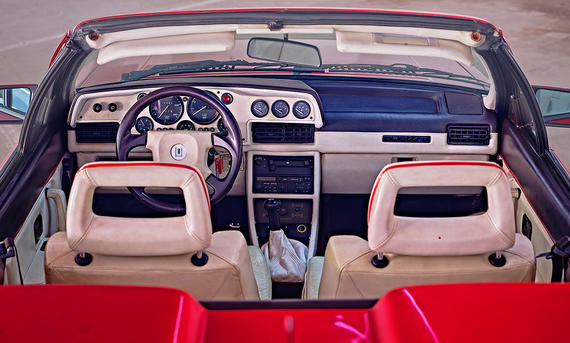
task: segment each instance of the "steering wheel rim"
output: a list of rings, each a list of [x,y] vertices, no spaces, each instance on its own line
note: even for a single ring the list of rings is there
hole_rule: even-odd
[[[119,126],[116,139],[116,153],[119,161],[127,161],[129,152],[134,148],[140,146],[147,146],[147,132],[137,135],[131,133],[139,114],[148,106],[159,99],[171,96],[186,96],[200,100],[215,109],[222,119],[227,135],[216,133],[211,134],[212,146],[220,146],[228,150],[231,156],[230,170],[224,179],[219,179],[213,173],[206,177],[205,182],[213,188],[214,192],[210,197],[210,202],[214,204],[220,201],[230,190],[238,174],[242,159],[243,144],[240,129],[231,111],[214,96],[207,92],[197,88],[185,86],[170,86],[153,91],[138,100],[127,112]],[[158,211],[165,213],[178,214],[185,210],[184,206],[178,205],[153,198],[144,192],[142,187],[129,187],[129,190],[138,201]]]

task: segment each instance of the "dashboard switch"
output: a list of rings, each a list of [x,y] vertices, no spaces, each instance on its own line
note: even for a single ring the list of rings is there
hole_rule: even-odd
[[[227,93],[223,93],[221,98],[223,103],[226,104],[231,104],[233,102],[233,98],[231,94]]]

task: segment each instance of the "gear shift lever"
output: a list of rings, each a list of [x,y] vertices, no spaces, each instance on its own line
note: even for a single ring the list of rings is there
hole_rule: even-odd
[[[279,212],[281,205],[281,201],[274,199],[269,199],[264,202],[264,208],[266,211],[269,221],[269,229],[273,231],[281,229],[280,222],[280,217]]]
[[[269,221],[269,240],[261,247],[271,274],[272,280],[278,282],[303,282],[306,270],[306,266],[308,255],[308,248],[301,242],[293,239],[289,239],[281,227],[280,218],[281,201],[276,199],[267,199],[264,203],[264,208],[267,214]]]

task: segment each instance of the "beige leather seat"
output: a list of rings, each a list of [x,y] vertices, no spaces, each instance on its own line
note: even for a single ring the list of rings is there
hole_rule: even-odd
[[[324,258],[309,262],[304,298],[377,298],[394,288],[410,285],[443,283],[535,281],[535,259],[532,244],[525,236],[515,233],[514,211],[509,182],[503,170],[496,164],[485,162],[447,161],[397,163],[386,166],[378,176],[370,198],[368,220],[368,241],[355,236],[336,236],[329,239]],[[395,201],[399,190],[405,187],[430,187],[434,186],[482,186],[486,188],[488,207],[487,212],[458,217],[403,217],[394,214]],[[497,267],[490,263],[490,257],[504,256],[506,264]],[[371,261],[376,257],[379,267],[375,267]],[[381,268],[382,263],[389,263]]]
[[[119,162],[115,163],[94,163],[86,165],[79,170],[75,177],[70,196],[67,214],[67,232],[57,233],[49,239],[45,254],[46,283],[145,285],[173,287],[187,291],[198,300],[255,300],[270,297],[271,284],[266,266],[259,265],[259,292],[251,261],[264,262],[259,249],[249,249],[242,234],[238,231],[225,231],[212,234],[209,199],[202,176],[190,167],[150,162]],[[92,208],[94,192],[97,187],[178,187],[182,190],[186,206],[185,216],[161,218],[130,218],[101,216],[94,214]],[[200,256],[208,256],[205,265],[195,265],[191,260]],[[92,261],[85,266],[85,261],[90,257]]]

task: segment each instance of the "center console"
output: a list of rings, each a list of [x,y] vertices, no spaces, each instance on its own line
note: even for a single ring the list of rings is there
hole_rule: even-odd
[[[247,156],[247,190],[250,233],[254,244],[260,246],[267,242],[269,235],[269,219],[264,205],[268,199],[278,199],[280,204],[279,215],[281,227],[288,238],[296,239],[309,247],[309,258],[315,254],[318,226],[318,212],[320,188],[320,156],[318,152],[301,152],[289,153],[250,151]]]

